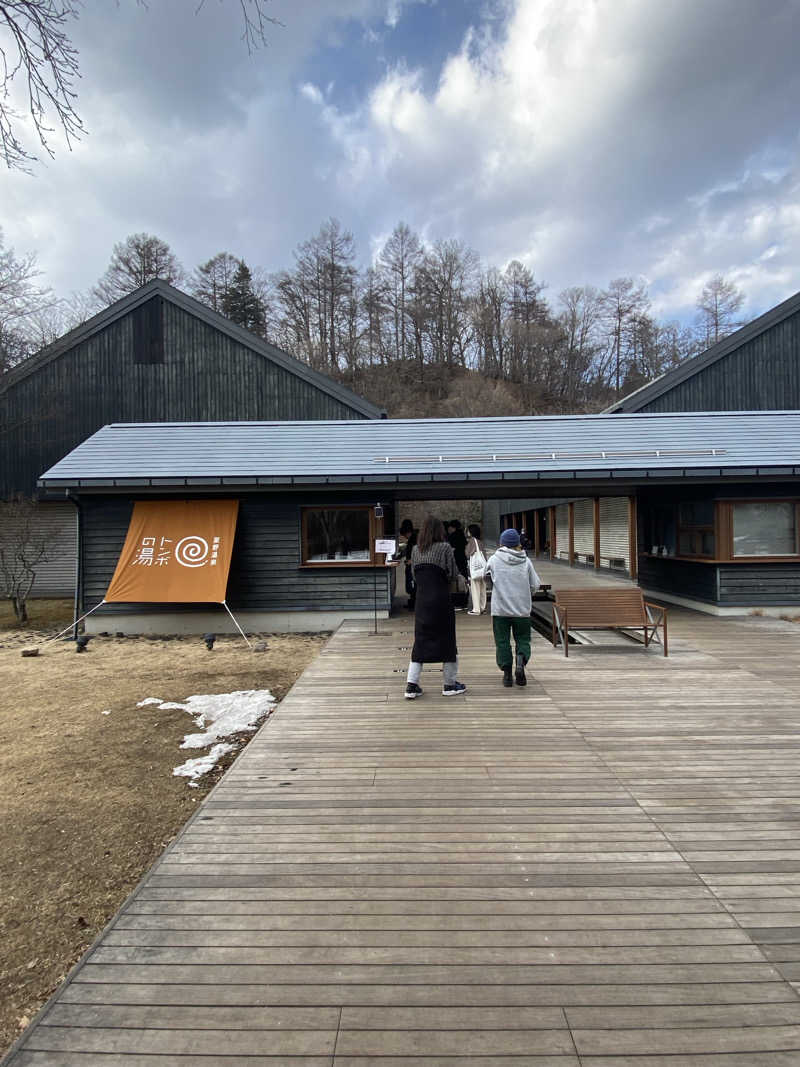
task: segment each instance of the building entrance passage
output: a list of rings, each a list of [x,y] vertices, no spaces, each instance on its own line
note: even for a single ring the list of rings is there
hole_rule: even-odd
[[[636,498],[632,496],[599,497],[536,503],[525,511],[500,513],[501,528],[532,529],[535,535],[532,546],[536,555],[570,564],[617,572],[636,577],[638,546],[637,540]]]

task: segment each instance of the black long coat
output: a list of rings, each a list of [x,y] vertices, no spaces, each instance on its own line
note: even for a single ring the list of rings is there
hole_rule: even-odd
[[[448,576],[442,568],[434,564],[417,564],[414,569],[414,578],[416,585],[415,624],[415,637],[411,657],[413,662],[425,663],[454,662],[457,656],[455,617],[451,601]]]

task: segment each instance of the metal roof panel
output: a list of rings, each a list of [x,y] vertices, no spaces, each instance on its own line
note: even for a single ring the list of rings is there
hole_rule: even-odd
[[[414,420],[112,424],[99,430],[41,476],[40,484],[143,478],[163,486],[180,479],[232,479],[244,484],[286,477],[310,482],[327,477],[358,478],[369,484],[411,476],[428,480],[477,474],[496,477],[553,476],[598,471],[672,473],[688,468],[712,471],[800,466],[800,412],[669,413]]]

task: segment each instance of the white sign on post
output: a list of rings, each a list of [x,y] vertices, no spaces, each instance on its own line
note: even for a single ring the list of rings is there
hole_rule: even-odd
[[[384,553],[388,555],[393,555],[396,551],[397,544],[395,540],[387,539],[376,539],[375,544],[375,553]]]

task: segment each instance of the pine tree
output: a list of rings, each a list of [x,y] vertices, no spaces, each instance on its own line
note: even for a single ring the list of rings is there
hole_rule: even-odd
[[[251,271],[243,260],[239,260],[239,265],[227,290],[222,296],[221,311],[231,321],[260,336],[265,336],[266,326],[266,310],[262,301],[254,289]]]

